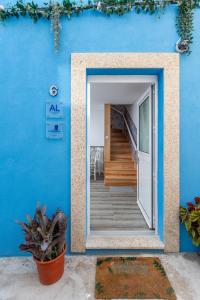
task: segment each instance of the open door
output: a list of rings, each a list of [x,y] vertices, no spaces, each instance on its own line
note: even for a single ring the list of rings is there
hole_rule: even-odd
[[[152,127],[153,113],[152,115],[153,107],[153,100],[152,87],[148,89],[148,90],[145,96],[138,104],[138,141],[137,145],[138,149],[138,194],[137,198],[138,204],[147,223],[150,229],[153,229],[154,224],[153,217],[153,178],[152,174],[153,158],[153,153],[152,149],[153,141]]]
[[[109,104],[105,104],[104,109],[104,162],[109,162],[110,160],[110,152],[111,134],[111,105]]]

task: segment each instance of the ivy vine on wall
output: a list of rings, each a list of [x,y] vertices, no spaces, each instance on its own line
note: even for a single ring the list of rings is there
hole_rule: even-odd
[[[51,27],[54,34],[54,41],[55,49],[58,50],[60,45],[61,18],[65,16],[70,19],[73,16],[77,16],[85,10],[92,10],[109,16],[113,14],[122,15],[133,12],[138,14],[142,12],[144,13],[153,14],[163,12],[168,5],[177,5],[178,9],[177,8],[176,27],[180,38],[176,45],[176,50],[181,53],[191,53],[191,45],[193,41],[193,25],[194,9],[200,7],[200,0],[126,0],[94,0],[87,3],[80,2],[76,3],[69,0],[65,0],[61,3],[55,2],[44,3],[43,7],[37,6],[39,5],[33,2],[29,2],[25,3],[21,0],[15,3],[15,4],[4,7],[0,4],[0,21],[3,22],[12,17],[16,17],[16,18],[29,16],[35,23],[42,18],[46,19],[51,21]]]

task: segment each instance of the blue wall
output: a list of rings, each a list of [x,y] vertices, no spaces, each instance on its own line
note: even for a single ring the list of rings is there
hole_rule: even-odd
[[[122,17],[113,16],[109,18],[93,12],[87,12],[70,20],[62,19],[61,48],[58,54],[53,51],[53,37],[50,31],[50,23],[42,20],[35,24],[28,18],[17,20],[13,19],[6,22],[4,26],[0,26],[0,100],[1,107],[0,128],[1,132],[0,161],[0,255],[21,255],[18,249],[18,244],[23,241],[23,235],[15,220],[23,220],[26,213],[32,214],[38,200],[47,204],[49,213],[53,212],[56,207],[60,207],[68,216],[70,211],[70,53],[75,52],[173,52],[175,43],[178,38],[175,27],[176,7],[170,7],[160,19],[156,16],[130,14]],[[200,11],[195,12],[195,28],[193,52],[190,56],[182,56],[181,61],[181,184],[181,200],[183,204],[199,194],[200,170],[200,121],[199,114],[200,108],[199,77],[200,61]],[[62,100],[65,104],[65,137],[63,141],[50,141],[45,138],[45,102],[49,100],[48,87],[55,82],[59,87],[59,95],[56,100]],[[181,227],[181,251],[191,251],[195,250],[187,236],[185,230]],[[70,238],[68,233],[68,244]]]

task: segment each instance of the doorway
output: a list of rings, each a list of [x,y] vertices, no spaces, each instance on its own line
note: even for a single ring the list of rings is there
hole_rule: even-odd
[[[157,179],[157,160],[156,149],[157,129],[156,118],[157,110],[156,106],[157,100],[157,76],[141,76],[89,76],[87,86],[87,175],[87,235],[94,235],[109,236],[118,235],[151,235],[157,232],[156,210],[157,204],[157,189],[156,185]]]
[[[124,249],[129,250],[133,249],[142,250],[142,249],[163,250],[166,252],[179,252],[180,243],[179,238],[180,234],[179,221],[178,217],[180,193],[179,188],[180,184],[179,163],[179,72],[180,66],[179,55],[175,53],[72,53],[71,58],[71,252],[83,253],[90,249]],[[87,88],[87,76],[100,75],[101,77],[109,75],[119,76],[130,75],[142,75],[141,74],[158,76],[158,107],[158,123],[158,132],[157,137],[158,141],[155,147],[157,149],[158,161],[157,167],[158,171],[157,190],[157,195],[153,195],[157,200],[157,208],[155,207],[155,216],[156,221],[155,228],[155,234],[152,236],[141,235],[135,236],[107,236],[90,238],[88,234],[88,218],[87,163],[88,158],[87,149],[87,112],[88,106],[86,94],[89,90]]]

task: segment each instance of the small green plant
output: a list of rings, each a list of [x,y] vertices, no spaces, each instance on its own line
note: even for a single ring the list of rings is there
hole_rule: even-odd
[[[187,203],[187,207],[180,206],[180,219],[182,223],[183,223],[185,227],[192,239],[193,243],[195,246],[199,246],[200,244],[200,197],[196,197],[195,199],[194,197],[194,203],[190,202]]]
[[[191,53],[190,47],[193,41],[193,33],[194,27],[193,23],[194,15],[194,10],[196,7],[197,3],[193,0],[183,0],[179,2],[178,7],[178,13],[176,19],[176,23],[177,31],[180,37],[180,39],[178,45],[179,50],[186,52],[189,54]]]
[[[67,225],[67,219],[63,212],[57,209],[55,214],[51,218],[47,217],[46,212],[46,205],[42,208],[38,205],[33,219],[27,214],[27,223],[18,221],[18,223],[22,228],[25,234],[25,243],[20,245],[20,250],[32,253],[32,254],[37,260],[44,261],[48,261],[53,259],[59,256],[66,247],[66,241],[65,236]]]

